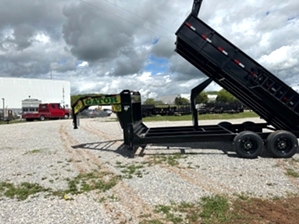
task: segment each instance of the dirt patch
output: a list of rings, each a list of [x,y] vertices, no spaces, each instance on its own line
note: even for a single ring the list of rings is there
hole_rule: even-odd
[[[238,200],[233,203],[233,209],[232,213],[235,213],[229,223],[234,224],[240,223],[257,224],[265,223],[278,224],[292,224],[299,223],[298,216],[299,218],[299,196],[289,198],[285,199],[269,200],[258,199]]]

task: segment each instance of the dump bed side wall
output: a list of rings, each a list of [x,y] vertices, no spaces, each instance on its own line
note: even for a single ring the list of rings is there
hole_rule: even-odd
[[[298,93],[259,64],[227,40],[198,18],[191,14],[182,25],[177,32],[176,51],[187,60],[225,89],[235,96],[277,129],[282,129],[292,131],[298,131],[299,117],[299,97]]]

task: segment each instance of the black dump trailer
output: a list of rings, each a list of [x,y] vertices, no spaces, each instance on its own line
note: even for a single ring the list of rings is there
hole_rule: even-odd
[[[231,142],[234,149],[239,157],[246,158],[255,158],[259,156],[265,147],[276,158],[290,158],[298,151],[299,121],[299,97],[298,93],[235,46],[197,17],[202,1],[194,0],[192,11],[176,33],[176,52],[183,57],[206,75],[208,79],[191,90],[191,104],[193,119],[193,125],[172,127],[149,127],[142,122],[141,97],[139,92],[125,90],[117,95],[112,95],[116,100],[111,100],[111,104],[115,104],[116,112],[123,131],[124,144],[134,154],[139,146],[144,150],[147,144],[160,144],[191,142],[204,142],[227,141]],[[198,125],[198,113],[195,106],[195,97],[208,86],[213,80],[249,107],[267,122],[260,123],[246,122],[240,124],[233,124],[224,121],[216,125]],[[101,102],[110,103],[108,95],[104,101],[102,95],[79,99],[73,106],[73,116],[74,128],[78,128],[77,114],[92,104],[95,105]]]

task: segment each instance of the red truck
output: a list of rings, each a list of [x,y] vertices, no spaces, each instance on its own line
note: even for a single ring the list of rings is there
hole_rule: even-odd
[[[69,118],[70,114],[70,110],[67,109],[63,107],[58,103],[47,103],[45,104],[39,104],[38,112],[34,112],[24,113],[22,114],[22,118],[27,120],[25,121],[29,121],[38,120],[42,121],[46,119],[65,119]]]

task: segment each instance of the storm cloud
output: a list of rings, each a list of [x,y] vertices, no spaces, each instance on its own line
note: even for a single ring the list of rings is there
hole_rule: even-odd
[[[124,89],[133,89],[138,90],[147,97],[187,93],[207,77],[175,52],[176,31],[191,11],[193,0],[184,1],[178,0],[173,1],[131,0],[124,1],[96,0],[45,0],[41,1],[29,0],[24,1],[14,0],[1,0],[0,5],[0,77],[7,77],[50,78],[67,80],[71,82],[72,94],[97,92],[106,93],[116,93]],[[214,0],[204,0],[198,16],[208,24],[288,84],[294,87],[298,86],[299,55],[299,2],[294,0],[278,1],[279,0],[268,1],[264,0],[258,1],[247,0],[243,1],[231,0],[221,2]],[[212,84],[211,88],[219,90],[219,86]]]

